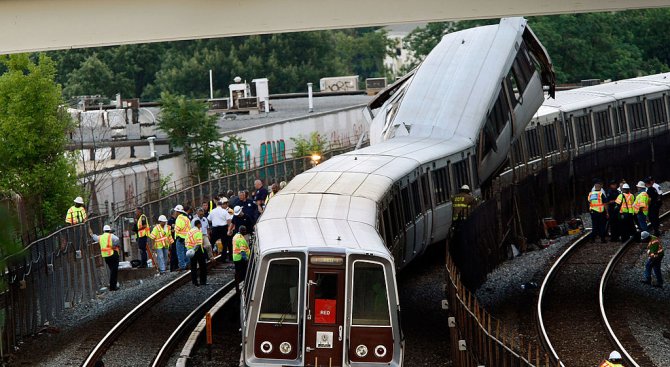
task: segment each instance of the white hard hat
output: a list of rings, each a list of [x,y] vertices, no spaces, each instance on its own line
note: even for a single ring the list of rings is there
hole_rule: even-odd
[[[640,188],[644,188],[646,187],[644,182],[643,181],[639,181],[636,186],[636,187]]]
[[[622,185],[622,189],[630,189],[630,186],[626,183],[625,183]]]
[[[466,184],[467,185],[463,185],[461,188],[461,190],[466,190],[470,191],[470,189],[468,185]]]
[[[195,253],[194,249],[190,249],[186,252],[186,256],[189,258],[192,258],[193,257]]]
[[[609,356],[609,360],[614,360],[616,359],[621,360],[622,358],[621,354],[617,351],[612,351]]]
[[[643,240],[647,239],[648,237],[649,239],[650,233],[646,231],[642,231],[640,235],[640,238]]]
[[[221,199],[220,197],[219,204],[227,203],[229,201],[226,197],[222,197]]]
[[[160,215],[158,219],[159,222],[167,222],[167,219],[165,215]]]
[[[105,232],[111,232],[111,230],[112,230],[110,225],[104,225],[103,230]]]
[[[74,203],[80,204],[84,204],[83,198],[79,196],[74,199]]]
[[[234,215],[237,216],[242,212],[242,207],[240,206],[235,206],[234,209]]]
[[[176,205],[174,209],[174,211],[181,212],[182,212],[183,214],[184,210],[182,205]]]

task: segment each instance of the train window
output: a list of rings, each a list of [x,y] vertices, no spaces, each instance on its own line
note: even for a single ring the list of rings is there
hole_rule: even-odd
[[[297,322],[299,280],[300,264],[298,259],[282,259],[280,260],[272,260],[269,264],[263,292],[259,321],[276,322]]]
[[[529,159],[533,159],[537,158],[541,156],[541,149],[539,137],[538,130],[537,128],[533,128],[525,131],[526,141],[528,148]]]
[[[525,45],[526,44],[522,44],[519,50],[515,59],[515,63],[518,64],[518,68],[519,72],[520,82],[523,86],[522,90],[524,90],[528,83],[531,79],[534,73],[535,69],[530,56]]]
[[[579,146],[584,145],[592,142],[593,138],[592,129],[590,121],[590,114],[579,116],[574,118],[574,124],[577,135],[577,142]]]
[[[452,174],[455,178],[456,188],[460,188],[462,185],[469,184],[469,178],[467,162],[465,160],[458,162],[452,164]]]
[[[403,205],[404,221],[406,225],[413,223],[414,216],[412,215],[412,211],[409,191],[409,187],[407,186],[406,186],[401,189],[401,199],[403,203]]]
[[[421,178],[421,184],[422,194],[424,201],[424,205],[427,211],[428,210],[432,208],[431,197],[432,199],[428,174],[424,173]]]
[[[432,177],[435,188],[435,195],[436,205],[442,204],[448,201],[450,196],[449,191],[448,179],[448,175],[447,168],[443,167],[432,172]]]
[[[664,124],[667,120],[666,111],[664,105],[664,97],[653,99],[654,100],[649,100],[649,104],[650,120],[651,125],[657,125]]]
[[[391,248],[393,245],[393,228],[391,216],[389,207],[386,207],[383,212],[384,215],[383,220],[384,228],[384,232],[386,243],[388,248]]]
[[[512,68],[508,74],[506,78],[505,83],[509,92],[510,96],[514,96],[512,103],[512,108],[516,107],[520,101],[521,97],[520,90],[518,83],[518,78],[514,73]]]
[[[628,117],[630,124],[632,130],[640,130],[646,128],[647,125],[646,120],[646,115],[644,110],[644,106],[642,102],[638,102],[636,103],[632,103],[627,105],[628,109]]]
[[[554,125],[544,125],[542,127],[544,138],[544,142],[548,153],[551,153],[557,151],[558,146],[556,133]]]
[[[414,210],[414,214],[415,218],[419,216],[422,212],[418,182],[418,177],[417,180],[413,181],[411,184],[411,191]]]
[[[509,107],[502,88],[501,88],[495,103],[489,112],[479,143],[483,145],[480,151],[483,159],[491,150],[497,151],[496,141],[511,118]]]
[[[402,213],[399,206],[398,200],[396,195],[392,195],[394,196],[389,204],[390,211],[389,209],[389,214],[391,218],[393,238],[397,238],[401,231],[404,227],[401,222],[400,216]]]
[[[609,119],[609,110],[604,110],[606,111],[601,111],[594,113],[595,126],[596,130],[596,140],[602,140],[608,138],[612,136],[612,132],[611,125]]]
[[[361,325],[390,326],[390,319],[389,306],[385,275],[383,266],[379,264],[361,261],[354,261],[353,283],[352,316],[352,325]]]

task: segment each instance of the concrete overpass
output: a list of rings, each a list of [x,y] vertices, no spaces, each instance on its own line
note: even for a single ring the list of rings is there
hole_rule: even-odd
[[[0,54],[59,49],[217,37],[355,27],[465,19],[491,18],[518,15],[526,16],[548,14],[606,11],[641,8],[670,7],[670,0],[421,0],[417,1],[395,0],[251,0],[247,1],[233,0],[218,1],[213,0],[1,0],[0,5]]]

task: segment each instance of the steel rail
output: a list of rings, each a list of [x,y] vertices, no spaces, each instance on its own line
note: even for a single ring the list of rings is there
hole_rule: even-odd
[[[544,322],[542,311],[542,306],[547,286],[556,275],[556,269],[563,265],[563,260],[567,259],[572,253],[590,234],[591,228],[586,228],[584,234],[578,239],[565,251],[563,253],[552,266],[545,277],[540,288],[539,298],[537,305],[537,315],[540,332],[540,340],[546,350],[548,350],[561,367],[565,367],[553,346],[548,336]]]
[[[233,280],[224,285],[188,315],[175,329],[163,345],[152,363],[152,367],[166,366],[168,362],[179,342],[187,331],[195,326],[199,319],[203,318],[209,308],[210,310],[220,300],[225,297],[229,298],[226,301],[226,302],[233,298],[227,296],[235,293],[235,281]]]
[[[630,354],[619,339],[611,326],[605,310],[604,300],[605,296],[605,290],[610,277],[628,248],[634,242],[630,239],[626,241],[612,258],[608,264],[601,278],[599,286],[599,303],[601,320],[607,329],[609,338],[617,347],[626,363],[627,366],[636,367],[641,367]],[[660,219],[664,218],[670,215],[670,210],[662,214],[659,218]],[[670,192],[666,192],[662,196],[667,196]]]
[[[126,329],[136,320],[150,308],[159,302],[179,287],[186,283],[190,280],[190,270],[184,272],[175,279],[155,292],[145,300],[140,303],[110,329],[106,334],[96,345],[82,364],[82,367],[93,367],[98,360],[103,357],[106,352]],[[216,263],[217,256],[208,263],[208,268],[213,267]]]

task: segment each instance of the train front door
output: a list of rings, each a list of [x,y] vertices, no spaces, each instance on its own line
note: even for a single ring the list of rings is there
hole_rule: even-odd
[[[338,367],[343,365],[344,306],[345,270],[341,269],[327,268],[310,268],[308,274],[308,306],[306,319],[305,366],[314,367]]]

